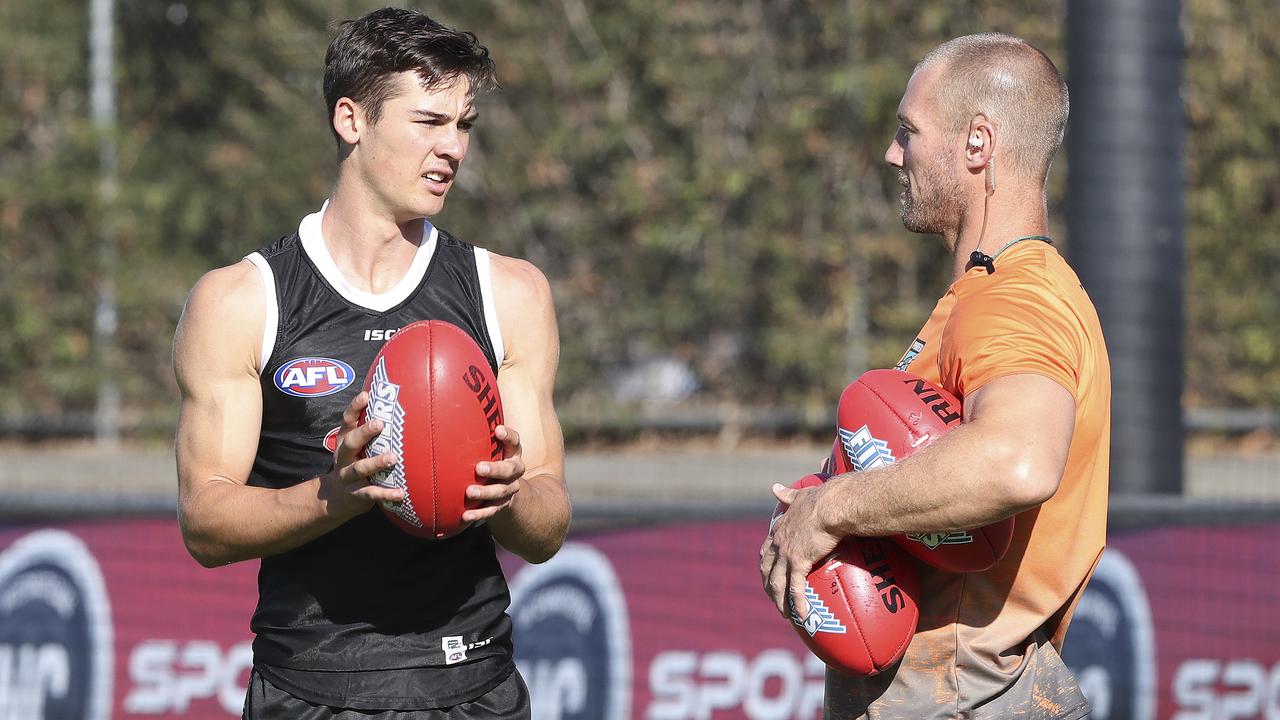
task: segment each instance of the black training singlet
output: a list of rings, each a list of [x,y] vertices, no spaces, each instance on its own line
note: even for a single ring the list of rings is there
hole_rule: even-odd
[[[475,699],[504,680],[513,669],[508,592],[488,527],[479,524],[448,540],[420,540],[395,527],[377,507],[297,549],[262,559],[259,577],[259,603],[252,619],[254,664],[273,684],[309,702],[346,708],[407,710],[448,706]],[[497,372],[503,350],[490,288],[488,254],[425,223],[424,240],[403,281],[387,293],[374,295],[349,286],[323,245],[319,212],[303,219],[298,232],[248,256],[266,283],[268,308],[260,369],[263,404],[262,431],[249,485],[281,489],[331,470],[332,448],[343,410],[360,390],[370,363],[390,332],[421,319],[445,320],[462,328],[475,339]]]

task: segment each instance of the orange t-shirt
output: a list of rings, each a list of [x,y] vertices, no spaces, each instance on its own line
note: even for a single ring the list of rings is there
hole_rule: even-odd
[[[860,718],[919,720],[931,718],[1076,718],[1088,713],[1088,706],[1058,654],[1073,609],[1103,550],[1107,510],[1110,425],[1110,369],[1097,313],[1074,272],[1049,244],[1031,241],[1016,243],[999,256],[994,274],[973,267],[950,287],[897,367],[939,384],[961,399],[1001,375],[1031,373],[1050,378],[1068,390],[1076,400],[1075,426],[1064,474],[1058,492],[1040,506],[1017,515],[1011,547],[1000,563],[985,572],[957,575],[920,566],[920,623],[901,665],[873,678],[854,678],[828,672],[827,707],[829,720]]]

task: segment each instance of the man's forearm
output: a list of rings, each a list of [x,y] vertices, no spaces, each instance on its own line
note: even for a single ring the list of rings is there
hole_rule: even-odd
[[[331,516],[326,512],[327,502],[323,496],[320,478],[315,478],[280,490],[248,486],[228,480],[211,480],[179,504],[179,518],[185,543],[192,556],[206,568],[278,554],[300,546],[340,525],[346,519]]]
[[[541,563],[549,559],[559,550],[566,536],[571,514],[570,504],[561,479],[550,473],[522,478],[520,491],[513,496],[511,505],[491,518],[489,522],[491,533],[504,548],[532,563]]]
[[[853,472],[831,478],[823,487],[819,502],[824,526],[839,535],[882,536],[913,532],[946,532],[972,529],[990,524],[1033,506],[1041,500],[1018,488],[1016,451],[996,442],[978,443],[979,433],[963,426],[940,438],[926,449],[895,464],[867,471]]]

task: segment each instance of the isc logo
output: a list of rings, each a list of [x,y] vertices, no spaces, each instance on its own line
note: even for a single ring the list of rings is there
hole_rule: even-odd
[[[389,329],[366,329],[364,332],[364,341],[383,341],[390,340],[400,328],[391,328]]]
[[[317,397],[329,395],[341,391],[354,381],[354,373],[351,366],[341,361],[328,358],[309,357],[291,360],[279,368],[274,375],[274,382],[277,388],[288,394],[299,397]]]

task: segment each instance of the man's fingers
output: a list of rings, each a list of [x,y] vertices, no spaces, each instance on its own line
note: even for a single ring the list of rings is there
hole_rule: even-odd
[[[772,487],[772,492],[779,501],[789,506],[794,502],[796,496],[799,492],[799,490],[775,483]]]
[[[793,570],[790,575],[789,582],[789,588],[792,608],[795,608],[797,616],[803,618],[808,615],[808,603],[804,592],[807,585],[807,572]]]
[[[509,458],[520,453],[520,437],[518,432],[514,429],[505,425],[500,425],[495,428],[495,435],[503,445],[504,458]]]
[[[375,485],[367,485],[352,491],[352,495],[373,502],[388,502],[397,503],[404,500],[404,492],[395,488],[388,488]]]
[[[359,420],[363,410],[367,407],[369,401],[369,397],[368,393],[362,391],[356,396],[343,412],[342,430],[349,432],[359,425]]]
[[[784,618],[788,616],[785,604],[787,593],[788,563],[779,557],[775,561],[770,571],[766,584],[766,588],[778,611]]]
[[[349,484],[361,484],[368,481],[369,477],[378,472],[393,467],[398,460],[397,456],[391,453],[386,453],[372,457],[360,459],[348,465],[340,471],[343,481]]]
[[[382,420],[374,419],[353,429],[343,435],[338,447],[337,457],[341,460],[337,463],[342,465],[341,461],[356,457],[367,444],[381,433],[385,424]]]
[[[771,537],[764,545],[761,550],[760,571],[762,586],[767,594],[773,599],[773,594],[769,586],[770,578],[778,559],[778,556],[772,545]]]
[[[521,489],[517,480],[511,483],[498,483],[486,485],[474,484],[467,487],[465,493],[466,498],[475,501],[486,503],[504,501],[514,496]]]
[[[380,419],[371,419],[361,426],[360,421],[363,412],[369,403],[369,394],[361,391],[343,411],[342,424],[339,430],[339,441],[334,453],[336,466],[345,465],[353,458],[375,437],[381,432],[385,424]]]
[[[522,459],[517,456],[501,461],[483,461],[476,464],[476,474],[482,477],[505,481],[512,480],[522,477],[526,469]]]
[[[471,523],[489,519],[497,513],[502,510],[505,505],[498,505],[472,509],[464,511],[461,517],[464,522]]]

